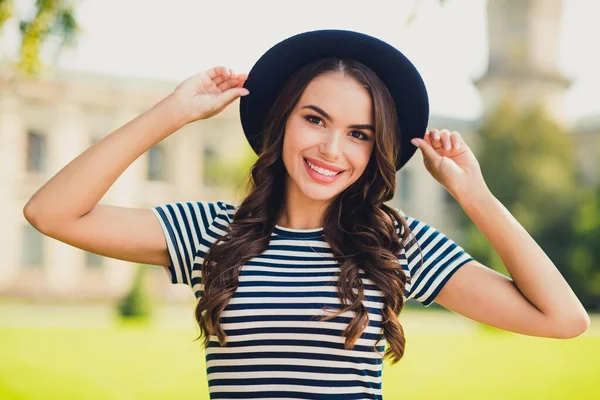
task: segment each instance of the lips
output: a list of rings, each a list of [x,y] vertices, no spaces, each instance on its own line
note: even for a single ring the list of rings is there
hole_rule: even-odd
[[[311,168],[308,163],[307,160],[303,160],[304,167],[308,175],[312,180],[322,184],[331,184],[339,179],[340,177],[345,171],[341,171],[334,175],[324,175]]]
[[[304,159],[304,163],[306,167],[311,174],[315,174],[319,176],[321,176],[325,178],[335,178],[340,175],[343,171],[338,172],[332,175],[328,174],[324,174],[319,171],[315,169],[311,165],[308,160]],[[334,172],[332,171],[327,171],[330,172]]]
[[[318,167],[334,172],[341,172],[345,170],[343,169],[326,163],[309,157],[304,157],[304,159],[309,161],[312,164],[317,167]]]

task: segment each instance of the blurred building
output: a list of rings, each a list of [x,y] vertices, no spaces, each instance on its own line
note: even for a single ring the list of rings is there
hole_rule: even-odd
[[[0,269],[0,292],[3,296],[77,299],[121,296],[128,288],[134,273],[133,264],[88,253],[42,235],[27,223],[22,214],[22,209],[33,193],[70,161],[98,140],[149,108],[175,88],[177,82],[161,82],[63,71],[38,80],[16,80],[0,75],[0,216],[1,234],[0,249],[3,259]],[[216,180],[206,168],[215,157],[222,160],[222,165],[235,162],[250,151],[240,126],[237,103],[215,117],[188,125],[155,146],[132,164],[111,188],[100,202],[119,206],[146,207],[177,201],[214,200],[239,201],[242,191],[214,186]],[[506,92],[516,93],[521,105],[542,101],[556,118],[564,122],[562,112],[563,95],[571,83],[559,72],[557,47],[562,0],[488,0],[489,70],[474,82],[481,94],[486,114]],[[455,200],[425,171],[420,154],[416,154],[398,174],[397,195],[391,203],[409,215],[427,222],[460,243],[460,235],[454,228],[447,204]],[[580,168],[590,183],[597,181],[597,152],[600,134],[600,116],[590,116],[569,127],[579,152]],[[478,120],[464,120],[431,115],[430,128],[446,128],[459,131],[477,154]],[[186,288],[170,284],[162,268],[156,268],[150,279],[155,291],[168,298],[190,298],[191,292]]]
[[[597,182],[600,166],[597,161],[600,153],[600,115],[583,117],[578,121],[571,121],[566,118],[564,105],[565,95],[571,84],[571,79],[564,76],[559,67],[559,48],[563,7],[563,0],[487,0],[488,54],[488,67],[486,73],[473,82],[481,94],[484,107],[484,116],[493,109],[503,97],[508,96],[522,108],[540,102],[549,114],[572,135],[576,153],[577,167],[583,180],[590,184]]]
[[[65,71],[37,80],[11,79],[6,75],[0,77],[0,216],[1,234],[0,249],[3,259],[0,269],[0,293],[5,296],[29,297],[80,298],[115,297],[128,289],[135,270],[134,264],[89,253],[42,235],[25,220],[22,210],[29,198],[59,170],[97,141],[146,110],[173,90],[177,84],[70,72]],[[218,154],[224,163],[234,163],[250,147],[240,140],[234,105],[216,117],[188,125],[153,147],[130,166],[105,195],[101,203],[121,206],[148,207],[175,201],[229,199],[236,193],[231,189],[216,187],[206,169]],[[177,297],[177,288],[171,288],[163,268],[157,268],[151,279],[159,292]]]

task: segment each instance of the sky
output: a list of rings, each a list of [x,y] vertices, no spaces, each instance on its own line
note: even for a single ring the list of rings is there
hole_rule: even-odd
[[[380,38],[400,49],[416,66],[422,75],[428,90],[432,114],[471,119],[477,118],[482,110],[481,97],[471,81],[484,73],[487,66],[486,0],[448,0],[442,7],[437,0],[373,0],[369,1],[307,0],[296,2],[273,0],[207,1],[192,0],[81,0],[76,14],[82,29],[76,47],[62,52],[58,62],[60,67],[110,74],[160,79],[178,82],[195,73],[221,64],[242,72],[249,72],[255,61],[268,49],[280,41],[299,32],[317,29],[334,28],[360,31]],[[595,20],[600,13],[600,2],[587,0],[564,0],[559,65],[565,75],[574,81],[565,98],[566,115],[573,119],[593,114],[600,114],[600,101],[597,94],[600,89],[600,56],[586,44],[595,43],[600,39],[600,24]],[[4,52],[15,53],[19,38],[6,26],[0,44]],[[25,16],[34,0],[17,0],[18,8]],[[416,7],[418,14],[409,25],[406,19]],[[52,42],[46,52],[51,54]],[[10,22],[16,27],[16,19]]]

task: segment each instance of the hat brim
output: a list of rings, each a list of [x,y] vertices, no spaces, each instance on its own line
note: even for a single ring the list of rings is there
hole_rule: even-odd
[[[395,102],[399,127],[400,151],[396,161],[396,170],[402,168],[418,149],[409,142],[414,137],[423,138],[427,127],[429,115],[429,102],[424,81],[414,65],[398,49],[379,39],[359,32],[340,30],[316,30],[295,35],[280,42],[264,53],[251,69],[244,85],[251,93],[240,98],[240,118],[244,132],[249,143],[256,154],[260,154],[262,146],[263,124],[269,110],[281,90],[291,75],[303,66],[319,59],[331,57],[354,59],[364,64],[373,70],[388,88]]]

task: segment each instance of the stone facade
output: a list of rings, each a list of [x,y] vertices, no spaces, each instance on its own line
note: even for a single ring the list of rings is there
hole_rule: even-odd
[[[53,76],[34,80],[14,80],[4,77],[0,92],[0,145],[1,173],[0,218],[3,227],[0,245],[4,260],[0,277],[0,290],[4,296],[67,299],[117,297],[129,288],[135,268],[134,264],[91,254],[38,233],[23,217],[23,207],[32,195],[57,172],[96,141],[138,115],[168,94],[177,84],[172,82],[151,82],[62,71]],[[193,200],[226,200],[235,202],[240,200],[240,191],[208,186],[203,179],[204,155],[208,148],[222,158],[232,160],[249,150],[239,122],[238,106],[235,102],[223,112],[213,118],[188,125],[155,146],[131,165],[107,192],[100,203],[130,207],[148,207],[169,202]],[[398,176],[398,194],[392,203],[411,215],[424,219],[449,235],[455,234],[444,210],[445,190],[424,170],[420,155],[416,154]],[[156,268],[150,279],[157,292],[168,297],[185,296],[180,288],[171,288],[163,268]],[[456,121],[436,120],[434,116],[431,122],[437,126],[456,126]]]
[[[22,215],[23,207],[35,191],[75,157],[101,138],[149,108],[175,88],[177,82],[164,82],[62,71],[36,80],[15,79],[7,75],[0,75],[0,244],[3,259],[0,268],[0,296],[48,298],[72,300],[119,297],[128,289],[135,269],[132,263],[94,255],[42,235],[29,225]],[[188,125],[155,146],[132,164],[108,191],[100,203],[143,208],[175,201],[216,200],[239,201],[243,193],[206,184],[204,166],[205,154],[211,153],[231,162],[250,151],[242,131],[236,102],[214,118]],[[505,91],[517,90],[519,101],[525,104],[542,99],[560,120],[562,95],[570,83],[557,72],[556,49],[560,1],[489,0],[490,65],[487,73],[475,82],[482,95],[485,113],[493,107]],[[455,200],[425,170],[419,151],[398,174],[397,193],[391,205],[402,209],[405,213],[430,224],[460,243],[460,232],[456,231],[447,206]],[[590,116],[572,128],[577,145],[579,168],[590,184],[597,181],[600,118]],[[459,131],[477,154],[477,121],[468,121],[432,115],[429,128],[446,128]],[[163,269],[157,266],[149,277],[153,292],[167,299],[188,298],[192,295],[188,288],[170,284]]]
[[[115,297],[128,289],[134,271],[133,264],[91,254],[40,234],[23,218],[23,207],[36,190],[73,159],[101,138],[149,108],[172,90],[172,83],[148,82],[103,77],[94,75],[62,72],[55,76],[34,80],[17,80],[4,76],[0,86],[0,188],[0,219],[2,228],[0,250],[4,256],[0,276],[0,292],[5,296],[28,297],[81,298]],[[210,145],[218,151],[228,145],[228,155],[235,158],[245,146],[229,146],[239,135],[230,122],[236,115],[233,107],[205,124],[199,122],[188,125],[161,142],[135,161],[119,178],[102,199],[101,203],[130,207],[149,207],[168,202],[198,199],[209,200],[226,199],[232,196],[231,190],[203,185],[204,150]],[[170,289],[162,267],[157,269],[157,284],[167,296]]]

